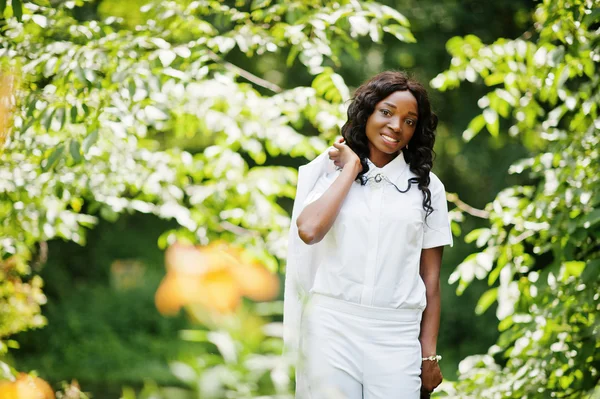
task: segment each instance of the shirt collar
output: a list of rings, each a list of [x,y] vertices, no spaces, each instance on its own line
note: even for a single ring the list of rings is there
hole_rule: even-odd
[[[380,168],[375,165],[368,157],[367,159],[367,163],[369,167],[369,171],[367,173],[368,176],[374,176],[377,174],[381,174],[389,178],[390,180],[395,181],[399,179],[408,167],[408,165],[404,158],[403,151],[400,152],[394,159],[384,166]]]

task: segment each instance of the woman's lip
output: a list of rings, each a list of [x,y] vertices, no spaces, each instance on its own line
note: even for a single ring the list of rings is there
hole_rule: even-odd
[[[394,147],[398,145],[399,143],[399,141],[393,142],[385,141],[387,140],[382,137],[382,141],[387,145],[391,147]],[[391,137],[387,135],[381,134],[381,136],[386,136],[387,138],[391,138]]]

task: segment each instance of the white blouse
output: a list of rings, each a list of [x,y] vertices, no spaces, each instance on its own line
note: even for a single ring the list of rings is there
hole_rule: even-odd
[[[366,176],[371,178],[365,186],[354,182],[332,227],[322,241],[322,254],[311,292],[369,306],[389,308],[409,308],[424,309],[426,305],[425,286],[419,274],[421,249],[453,244],[450,226],[444,185],[434,173],[430,174],[431,205],[434,211],[425,219],[425,212],[422,205],[423,195],[415,183],[406,193],[400,193],[389,181],[404,191],[408,186],[408,180],[416,176],[410,170],[401,152],[396,158],[382,168],[378,168],[369,160],[369,170]],[[307,197],[304,206],[318,199],[329,187],[342,171],[337,170],[321,176]]]

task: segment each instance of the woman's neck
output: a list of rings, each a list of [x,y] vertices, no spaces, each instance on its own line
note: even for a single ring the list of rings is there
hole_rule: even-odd
[[[377,151],[378,152],[371,151],[369,157],[370,161],[376,166],[379,168],[382,168],[396,158],[399,154],[400,153],[388,154]]]

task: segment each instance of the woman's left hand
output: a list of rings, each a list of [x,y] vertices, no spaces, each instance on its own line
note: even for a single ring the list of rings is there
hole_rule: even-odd
[[[434,361],[422,361],[421,377],[422,385],[422,389],[428,392],[432,392],[442,382],[443,378],[438,362]]]

